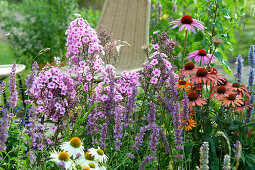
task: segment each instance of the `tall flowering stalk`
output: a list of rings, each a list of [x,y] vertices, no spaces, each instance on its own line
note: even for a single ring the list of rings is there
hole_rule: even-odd
[[[11,115],[10,117],[8,109],[5,108],[3,111],[3,115],[1,120],[0,121],[1,126],[0,127],[0,151],[2,151],[6,150],[6,148],[5,144],[7,141],[8,133],[8,129],[10,125]]]
[[[242,82],[242,76],[243,64],[243,60],[241,55],[240,54],[237,58],[236,62],[237,66],[237,74],[235,75],[237,78],[237,82],[240,83]]]
[[[248,59],[250,67],[253,68],[255,67],[255,45],[251,45],[250,48],[248,55],[248,58],[249,60]]]
[[[39,67],[37,62],[35,60],[32,66],[32,71],[31,75],[29,75],[27,80],[26,81],[26,85],[29,90],[32,86],[32,85],[36,78],[38,70]]]
[[[237,159],[241,156],[240,153],[241,148],[240,150],[241,147],[241,144],[239,140],[238,139],[234,145],[233,145],[235,149],[234,150],[235,158]]]
[[[251,118],[253,111],[254,95],[254,91],[252,89],[254,85],[255,68],[255,45],[251,45],[250,48],[248,55],[249,62],[250,68],[249,76],[248,81],[248,87],[251,93],[250,99],[249,102],[252,106],[251,108],[247,109],[246,118],[246,122],[249,122]]]
[[[102,126],[101,135],[100,133],[101,139],[101,146],[104,147],[105,147],[105,142],[107,138],[106,136],[107,134],[107,123],[103,123]]]
[[[230,159],[229,155],[225,155],[224,157],[224,161],[223,170],[230,170],[231,169],[230,164]]]
[[[176,103],[174,109],[175,109],[173,113],[173,118],[174,118],[173,122],[174,124],[174,128],[175,134],[174,132],[175,138],[175,148],[180,151],[184,149],[183,148],[182,143],[183,145],[182,136],[182,129],[180,128],[181,126],[181,118],[179,108],[180,107],[178,103]],[[182,159],[183,157],[183,155],[181,154],[177,155],[174,156],[178,159]]]
[[[114,134],[115,132],[114,138],[116,139],[115,144],[115,148],[116,150],[120,150],[120,146],[122,145],[121,140],[122,136],[122,132],[123,128],[122,129],[123,124],[122,126],[123,112],[123,108],[124,107],[120,106],[116,108],[115,111],[115,123]]]
[[[209,143],[205,141],[200,148],[200,170],[209,170],[209,165],[208,167],[209,159]]]
[[[6,84],[6,82],[5,81],[1,81],[0,88],[0,99],[1,101],[2,92],[3,94]]]
[[[255,71],[254,68],[250,67],[249,75],[248,80],[248,88],[251,88],[249,89],[253,88],[254,82]]]
[[[16,87],[16,63],[14,63],[12,67],[12,69],[10,73],[10,78],[9,82],[10,88],[10,107],[14,109],[15,108],[17,104],[18,94]]]
[[[158,126],[155,122],[156,121],[155,112],[156,112],[155,105],[153,102],[150,102],[150,109],[149,113],[147,117],[148,125],[144,126],[140,128],[140,131],[135,138],[136,144],[131,146],[137,151],[138,151],[140,146],[142,146],[144,138],[146,132],[150,130],[152,131],[150,138],[149,147],[150,145],[150,151],[151,153],[147,156],[144,159],[140,165],[139,169],[143,169],[147,162],[149,162],[153,161],[157,159],[156,154],[157,148],[159,141],[160,137],[161,137],[163,141],[166,148],[166,152],[169,152],[169,148],[170,148],[166,137],[164,134],[163,130],[162,132],[162,127]]]

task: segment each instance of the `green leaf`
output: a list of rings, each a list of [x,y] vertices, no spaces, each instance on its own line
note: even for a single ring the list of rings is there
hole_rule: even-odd
[[[233,75],[232,71],[229,66],[229,64],[227,60],[223,59],[223,61],[222,61],[224,69],[228,75],[229,74],[231,77]]]
[[[206,119],[208,120],[205,120],[205,134],[208,135],[212,133],[212,125],[210,119]]]
[[[252,122],[248,123],[249,124],[242,126],[245,127],[255,127],[255,122]]]

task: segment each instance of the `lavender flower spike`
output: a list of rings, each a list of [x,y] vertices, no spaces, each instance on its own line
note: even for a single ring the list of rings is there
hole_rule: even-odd
[[[27,80],[26,81],[26,85],[29,90],[32,85],[37,75],[37,71],[39,70],[37,70],[39,67],[36,61],[35,60],[32,66],[32,71],[31,75],[29,75]]]
[[[9,82],[10,88],[10,106],[11,108],[15,108],[17,104],[18,94],[16,87],[16,77],[15,79],[16,73],[16,63],[14,63],[12,67],[12,69],[10,73],[10,78]]]
[[[0,86],[0,99],[1,101],[1,96],[4,91],[6,83],[7,82],[4,81],[0,82],[1,83]]]
[[[101,138],[101,147],[105,147],[105,142],[107,138],[106,139],[107,131],[107,127],[108,129],[107,124],[108,123],[103,123],[102,125]]]
[[[144,165],[145,166],[147,162],[149,162],[153,161],[157,159],[154,155],[151,154],[146,157],[144,159],[140,165],[139,170],[140,170],[144,169]]]
[[[6,150],[5,142],[7,141],[8,133],[8,129],[10,125],[9,122],[9,118],[10,120],[8,113],[8,109],[4,109],[3,114],[3,116],[1,120],[0,121],[1,126],[0,127],[0,151],[2,151]]]
[[[173,120],[174,125],[175,137],[175,146],[177,150],[183,150],[182,142],[183,144],[182,137],[182,129],[180,128],[181,124],[181,121],[179,109],[179,104],[175,104],[175,108],[174,106],[175,112],[173,114],[174,122]],[[183,155],[176,155],[176,156],[178,159],[183,157],[181,156]]]
[[[151,100],[150,105],[150,110],[148,115],[147,118],[148,123],[151,124],[154,122],[155,122],[155,111],[156,113],[155,106],[155,105]]]
[[[249,88],[253,88],[254,83],[254,79],[255,73],[254,68],[250,67],[249,75],[248,80],[248,86]]]
[[[248,54],[250,67],[253,68],[254,68],[255,64],[255,45],[251,45],[250,50]]]
[[[242,80],[242,74],[243,64],[243,60],[241,55],[240,54],[237,58],[236,62],[237,66],[237,74],[236,75],[238,84],[239,83],[243,82],[242,81],[241,78]]]
[[[116,150],[120,150],[120,147],[122,144],[120,139],[122,138],[122,128],[123,112],[123,108],[124,107],[120,106],[116,108],[115,111],[116,116],[115,119],[115,123],[114,134],[115,132],[114,138],[116,139],[115,144],[115,148]]]

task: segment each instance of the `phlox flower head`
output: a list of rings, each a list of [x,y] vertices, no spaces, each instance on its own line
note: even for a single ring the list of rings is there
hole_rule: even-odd
[[[32,100],[37,104],[36,109],[35,107],[36,113],[40,113],[43,112],[49,117],[47,118],[53,119],[58,118],[61,113],[63,117],[67,110],[73,107],[77,100],[78,99],[75,99],[76,92],[75,88],[77,84],[71,77],[63,73],[57,68],[53,67],[49,69],[48,69],[47,65],[39,74],[35,79],[32,84],[30,89],[26,91],[28,95],[30,95]]]
[[[151,83],[153,84],[157,84],[158,80],[157,78],[153,77],[151,79]]]
[[[153,47],[154,50],[158,50],[159,49],[159,45],[158,44],[154,44]]]
[[[182,18],[172,21],[169,23],[169,26],[174,25],[170,28],[173,29],[179,26],[180,26],[179,31],[182,31],[184,29],[190,31],[192,30],[194,33],[195,35],[196,33],[196,31],[194,27],[198,28],[200,30],[204,30],[205,27],[204,26],[202,22],[192,18],[192,17],[188,15],[184,15]]]

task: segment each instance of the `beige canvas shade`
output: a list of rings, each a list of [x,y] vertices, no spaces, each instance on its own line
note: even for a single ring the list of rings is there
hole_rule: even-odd
[[[146,55],[141,47],[149,44],[149,32],[150,14],[150,10],[151,0],[105,0],[103,9],[100,20],[97,27],[97,31],[101,31],[101,26],[108,32],[113,34],[113,39],[118,40],[127,41],[130,45],[130,47],[122,47],[120,53],[120,58],[117,64],[117,71],[116,69],[117,75],[123,71],[137,71],[141,70],[142,65],[146,60]]]

